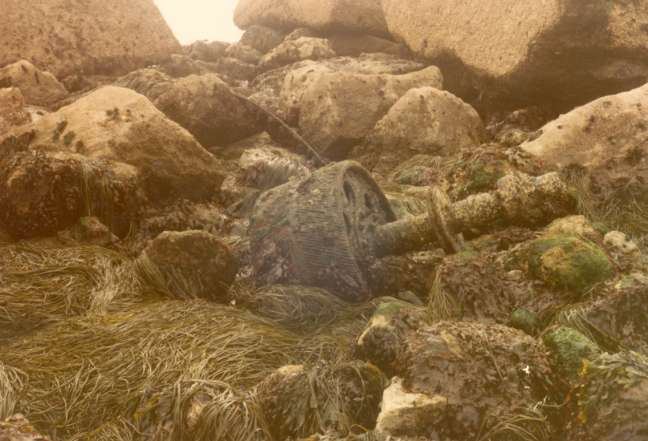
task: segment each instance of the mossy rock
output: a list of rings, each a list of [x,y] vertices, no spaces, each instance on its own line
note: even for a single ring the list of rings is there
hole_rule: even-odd
[[[521,330],[530,335],[536,335],[539,328],[539,320],[536,314],[524,308],[519,308],[514,311],[511,315],[509,322],[510,326],[516,329]]]
[[[552,330],[544,335],[543,340],[545,344],[549,349],[552,355],[553,362],[558,374],[565,377],[570,382],[577,379],[582,368],[584,360],[591,360],[600,354],[600,349],[596,344],[584,335],[572,328],[562,326]]]
[[[603,250],[595,244],[573,236],[556,235],[539,239],[531,244],[528,256],[528,262],[529,270],[533,276],[543,281],[552,288],[569,291],[578,294],[583,294],[597,284],[606,281],[613,277],[615,273],[612,263]]]

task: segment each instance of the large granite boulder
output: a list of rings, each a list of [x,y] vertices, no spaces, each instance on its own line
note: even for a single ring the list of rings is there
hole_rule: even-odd
[[[253,25],[262,25],[291,30],[298,27],[306,27],[324,30],[340,30],[361,31],[376,34],[387,34],[387,29],[381,6],[380,0],[253,0],[240,0],[236,8],[234,20],[239,27],[246,29]]]
[[[485,87],[487,93],[503,94],[517,102],[554,102],[566,105],[580,104],[599,96],[642,84],[648,77],[648,34],[645,30],[648,25],[648,2],[644,0],[629,2],[558,0],[534,1],[505,0],[494,2],[455,0],[383,0],[383,8],[389,29],[394,36],[405,41],[413,51],[436,62],[445,61],[441,67],[463,66],[471,73],[494,83]]]
[[[74,73],[122,73],[158,60],[182,49],[152,0],[116,0],[108,2],[100,0],[71,1],[67,0],[35,0],[27,2],[20,0],[3,0],[0,21],[0,66],[25,59],[61,78]]]
[[[52,154],[75,154],[89,159],[108,161],[116,174],[136,178],[150,200],[156,202],[175,199],[179,197],[194,200],[211,199],[223,180],[217,159],[203,148],[187,131],[167,118],[145,97],[129,89],[108,86],[103,87],[54,113],[45,116],[39,120],[15,130],[13,134],[18,135],[31,133],[29,149]]]
[[[400,164],[418,154],[450,156],[462,149],[479,145],[484,137],[484,130],[482,122],[476,110],[451,93],[430,87],[422,87],[411,90],[401,97],[378,123],[364,145],[359,150],[365,158],[364,162],[376,172],[386,176]]]
[[[0,87],[15,87],[19,88],[23,95],[27,104],[43,106],[51,105],[64,98],[68,93],[66,89],[51,73],[40,71],[31,63],[25,60],[11,64],[0,69]]]
[[[254,106],[235,94],[229,86],[216,74],[192,75],[183,78],[173,79],[154,69],[142,69],[131,73],[117,81],[116,85],[132,89],[150,99],[165,115],[185,128],[195,136],[197,140],[207,147],[215,145],[226,145],[240,140],[262,131],[258,111]]]
[[[317,68],[307,67],[290,72],[285,78],[282,93],[283,109],[289,120],[297,125],[304,137],[313,143],[320,152],[331,159],[344,159],[352,147],[362,141],[371,131],[377,122],[385,115],[398,99],[411,89],[428,85],[441,89],[444,78],[436,67],[431,67],[418,71],[401,75],[384,75],[358,74],[347,72],[331,72],[325,66]]]

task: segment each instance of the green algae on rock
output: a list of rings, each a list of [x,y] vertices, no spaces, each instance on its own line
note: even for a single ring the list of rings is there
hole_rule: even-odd
[[[552,288],[568,291],[578,294],[583,294],[597,284],[613,278],[615,272],[612,263],[603,250],[593,243],[573,236],[566,236],[558,235],[538,239],[531,244],[528,256],[528,264],[530,273],[535,277],[543,281]]]
[[[543,338],[544,343],[549,349],[552,354],[553,364],[558,373],[565,376],[569,380],[577,379],[585,361],[595,358],[599,355],[600,351],[599,347],[592,341],[580,332],[572,328],[562,326],[548,332]]]

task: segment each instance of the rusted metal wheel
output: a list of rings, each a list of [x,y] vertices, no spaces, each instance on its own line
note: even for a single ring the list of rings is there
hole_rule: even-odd
[[[385,196],[366,170],[353,161],[344,161],[327,166],[317,171],[305,180],[288,183],[264,193],[258,200],[251,220],[250,233],[254,270],[258,279],[265,284],[287,282],[326,287],[339,296],[349,301],[361,301],[371,296],[364,270],[369,266],[365,264],[373,245],[371,241],[378,226],[395,221],[395,216]]]

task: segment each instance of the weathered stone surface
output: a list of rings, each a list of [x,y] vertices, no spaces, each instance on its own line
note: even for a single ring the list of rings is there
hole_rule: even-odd
[[[450,93],[430,87],[409,90],[394,104],[386,115],[379,121],[363,146],[357,153],[366,156],[365,162],[377,173],[387,176],[401,163],[418,154],[449,156],[455,154],[461,149],[479,145],[484,137],[484,128],[478,113],[469,105]]]
[[[320,38],[301,37],[297,39],[284,41],[263,57],[261,61],[262,67],[266,70],[305,60],[316,60],[335,57],[336,55],[328,40]]]
[[[13,87],[8,88],[0,88],[0,136],[1,136],[13,127],[22,125],[31,122],[31,118],[29,114],[25,109],[25,101],[20,89]]]
[[[431,396],[419,393],[412,393],[404,390],[401,378],[394,378],[391,385],[384,391],[381,409],[376,426],[376,431],[385,436],[399,437],[408,436],[415,436],[442,422],[447,405],[447,398],[439,395]]]
[[[64,86],[50,73],[41,71],[28,61],[22,60],[0,69],[0,87],[16,87],[20,89],[24,97],[27,104],[46,106],[53,104],[65,97],[68,93]]]
[[[343,159],[354,145],[362,141],[371,131],[377,121],[384,116],[396,101],[410,89],[426,85],[441,88],[443,80],[440,71],[435,67],[431,67],[404,75],[368,75],[339,72],[332,73],[325,67],[315,69],[306,67],[289,73],[285,78],[282,94],[284,113],[288,115],[297,117],[288,119],[296,124],[304,136],[323,154],[331,159]]]
[[[189,299],[200,298],[223,302],[227,301],[227,292],[239,269],[239,265],[229,249],[220,239],[209,233],[202,231],[186,231],[184,232],[164,232],[151,242],[137,260],[137,266],[142,275],[158,288],[178,298]]]
[[[284,41],[285,34],[281,31],[264,26],[256,25],[252,25],[245,31],[241,37],[240,42],[241,43],[253,48],[263,54],[267,53]]]
[[[240,0],[236,8],[234,20],[238,26],[245,29],[255,24],[290,30],[297,27],[306,27],[324,30],[339,30],[362,31],[375,34],[386,34],[387,28],[381,6],[380,0]]]
[[[188,46],[184,47],[184,53],[194,59],[203,61],[214,62],[225,55],[225,52],[230,44],[225,42],[215,41],[197,41]]]
[[[568,0],[527,1],[509,0],[485,3],[481,1],[414,0],[404,3],[399,0],[384,0],[383,5],[385,17],[392,35],[403,40],[417,53],[433,60],[445,59],[447,63],[444,67],[454,65],[450,60],[458,60],[474,74],[490,80],[509,97],[518,102],[546,102],[580,104],[595,97],[643,84],[648,76],[648,35],[643,29],[648,23],[647,5],[645,1],[612,3],[602,0],[587,2]],[[486,93],[499,92],[487,86]]]
[[[26,2],[19,0],[4,0],[0,17],[0,66],[25,59],[61,78],[76,72],[119,74],[161,59],[181,49],[177,41],[152,0],[117,0],[109,2],[98,0],[89,0],[82,2],[71,2],[67,0],[37,0]]]
[[[25,136],[17,138],[9,137],[0,146],[2,153],[0,160],[0,221],[11,235],[18,239],[49,235],[73,225],[82,215],[97,215],[118,234],[126,234],[141,201],[133,178],[126,173],[121,174],[103,161],[92,160],[78,154],[59,152],[51,154],[27,149],[32,135],[28,132]]]
[[[230,45],[225,52],[225,56],[238,59],[246,63],[253,64],[258,64],[262,57],[262,53],[256,49],[240,42]]]
[[[35,132],[29,145],[31,149],[52,153],[64,152],[77,154],[90,159],[101,159],[109,162],[111,170],[118,175],[137,179],[151,201],[159,202],[180,197],[196,200],[213,197],[222,180],[217,159],[209,153],[184,129],[164,116],[147,98],[129,89],[107,86],[85,96],[74,103],[44,117],[38,121],[20,128],[19,133]]]
[[[258,113],[250,104],[234,95],[230,87],[215,74],[195,75],[177,79],[172,79],[154,69],[143,69],[134,72],[117,81],[116,85],[130,88],[146,96],[168,117],[188,130],[205,146],[225,145],[245,138],[261,131]]]
[[[603,97],[581,107],[577,108],[542,127],[534,140],[524,143],[521,147],[527,152],[539,158],[547,165],[558,168],[574,166],[588,170],[599,184],[607,190],[611,190],[617,187],[622,188],[626,194],[635,186],[637,195],[645,194],[648,177],[648,144],[644,141],[648,135],[648,85],[637,89],[615,95]]]

